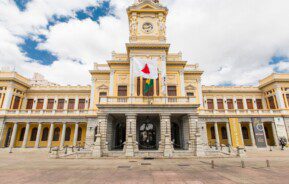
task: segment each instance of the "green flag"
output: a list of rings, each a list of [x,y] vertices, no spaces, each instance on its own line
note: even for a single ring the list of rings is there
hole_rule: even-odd
[[[147,79],[145,85],[144,93],[148,93],[151,87],[153,87],[153,82],[154,84],[153,79]]]

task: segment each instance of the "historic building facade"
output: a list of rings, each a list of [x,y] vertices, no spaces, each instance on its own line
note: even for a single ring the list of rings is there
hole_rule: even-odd
[[[169,53],[170,44],[166,43],[166,17],[169,11],[157,1],[147,0],[139,0],[127,9],[130,29],[129,43],[126,44],[126,53],[112,53],[112,58],[105,64],[95,64],[94,68],[90,70],[92,81],[90,86],[61,86],[47,81],[39,73],[32,79],[28,79],[13,71],[1,70],[0,75],[0,146],[4,149],[40,149],[58,147],[81,147],[95,157],[106,156],[122,156],[137,157],[154,156],[163,157],[204,156],[214,154],[233,153],[236,148],[255,149],[266,149],[279,146],[279,139],[283,137],[288,140],[289,128],[289,74],[273,74],[260,81],[257,87],[240,87],[202,86],[201,81],[202,72],[197,64],[192,65],[182,59],[182,53]],[[145,90],[147,79],[134,76],[133,61],[138,60],[153,60],[157,63],[159,78],[152,80],[150,90]]]

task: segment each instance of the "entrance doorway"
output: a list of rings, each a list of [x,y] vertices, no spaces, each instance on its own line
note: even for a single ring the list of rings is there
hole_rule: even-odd
[[[181,132],[179,124],[173,122],[171,126],[171,139],[173,143],[174,149],[181,149],[182,145],[181,147]]]
[[[126,125],[123,121],[122,123],[116,123],[115,129],[114,144],[114,149],[117,150],[122,150],[124,147],[124,143],[126,140]]]
[[[158,116],[140,116],[142,117],[138,117],[138,137],[139,149],[142,150],[156,150],[158,149],[159,131],[159,123],[160,121]]]

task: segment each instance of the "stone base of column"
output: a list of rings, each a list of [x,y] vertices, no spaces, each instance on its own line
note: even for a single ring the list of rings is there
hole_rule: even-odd
[[[132,134],[128,134],[126,143],[125,148],[125,156],[128,157],[134,157],[134,149],[133,140],[133,136]]]
[[[203,143],[201,136],[201,135],[200,133],[196,133],[196,153],[195,151],[196,156],[200,157],[204,157],[206,156],[204,148]]]
[[[97,135],[96,136],[96,140],[94,144],[92,152],[92,156],[96,158],[100,158],[102,156],[101,145],[101,135],[99,134]]]
[[[169,157],[169,158],[173,156],[173,149],[170,136],[169,134],[165,134],[165,138],[164,153],[164,157]]]

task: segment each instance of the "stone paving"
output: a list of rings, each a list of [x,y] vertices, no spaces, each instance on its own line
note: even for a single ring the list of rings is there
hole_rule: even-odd
[[[35,184],[64,183],[98,183],[143,184],[148,183],[185,184],[209,184],[254,183],[289,184],[289,151],[260,152],[248,153],[247,157],[243,159],[245,164],[245,168],[241,167],[241,158],[214,159],[215,169],[211,167],[211,159],[159,159],[153,160],[131,159],[48,159],[48,154],[45,152],[15,152],[11,154],[0,150],[0,183],[10,183],[14,184],[23,183]],[[266,160],[270,160],[270,169],[266,165]]]

